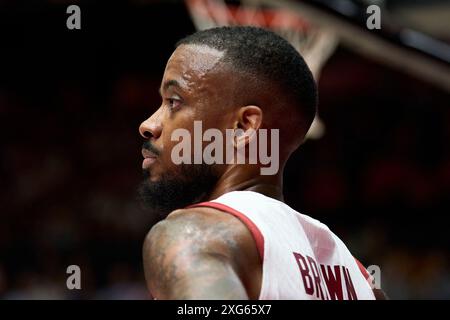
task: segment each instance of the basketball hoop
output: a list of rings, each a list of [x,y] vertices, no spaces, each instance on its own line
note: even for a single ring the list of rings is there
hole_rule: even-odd
[[[329,30],[320,27],[316,25],[306,17],[282,7],[278,6],[268,6],[260,0],[243,0],[238,3],[235,0],[233,3],[223,0],[185,0],[190,15],[197,30],[202,30],[220,26],[254,26],[264,28],[272,31],[278,34],[290,42],[303,57],[310,68],[317,82],[318,81],[321,69],[326,62],[335,50],[338,40],[335,34]],[[307,135],[307,138],[316,139],[320,138],[324,133],[325,126],[317,115]]]
[[[302,37],[306,32],[309,26],[308,23],[297,15],[285,9],[265,8],[257,7],[253,1],[252,5],[240,4],[228,4],[222,0],[186,0],[191,15],[197,29],[202,30],[219,26],[248,25],[256,26],[269,29],[281,34],[289,41],[294,44],[296,48],[302,46],[299,44],[308,38]]]

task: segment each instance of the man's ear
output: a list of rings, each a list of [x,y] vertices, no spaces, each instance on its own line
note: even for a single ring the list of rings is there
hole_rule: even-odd
[[[249,143],[251,139],[255,138],[256,131],[262,126],[263,112],[258,106],[252,105],[239,108],[238,115],[235,125],[236,135],[236,146],[239,145],[243,146]]]
[[[257,130],[261,127],[263,114],[262,110],[257,106],[253,105],[247,105],[249,106],[242,107],[239,109],[238,116],[238,128],[243,129],[245,132],[249,129]]]

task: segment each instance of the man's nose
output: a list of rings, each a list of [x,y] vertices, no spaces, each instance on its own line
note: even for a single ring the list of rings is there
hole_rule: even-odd
[[[158,109],[154,114],[144,121],[143,121],[139,127],[139,131],[141,136],[144,138],[148,139],[152,138],[156,139],[160,136],[162,131],[161,114],[161,109]]]

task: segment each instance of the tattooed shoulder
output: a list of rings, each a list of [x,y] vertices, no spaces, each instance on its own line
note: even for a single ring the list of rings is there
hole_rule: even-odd
[[[248,253],[248,241],[252,241],[248,231],[236,218],[209,208],[196,208],[173,211],[165,220],[155,225],[148,234],[144,242],[143,251],[144,269],[147,285],[153,296],[159,299],[170,298],[180,299],[193,297],[201,298],[207,295],[210,298],[215,295],[220,298],[228,297],[237,298],[247,296],[245,281],[243,281],[245,271],[242,267],[249,258],[254,259]]]

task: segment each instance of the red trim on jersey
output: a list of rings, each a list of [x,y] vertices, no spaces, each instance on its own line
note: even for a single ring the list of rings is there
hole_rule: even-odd
[[[370,276],[366,269],[361,263],[358,259],[354,258],[361,272],[367,281],[369,281],[369,278]]]
[[[200,207],[209,207],[217,209],[228,213],[238,218],[242,222],[244,223],[251,233],[256,243],[256,246],[262,262],[264,258],[264,238],[258,227],[244,214],[226,205],[220,203],[214,202],[200,202],[202,203],[195,204],[187,207],[187,208]]]

